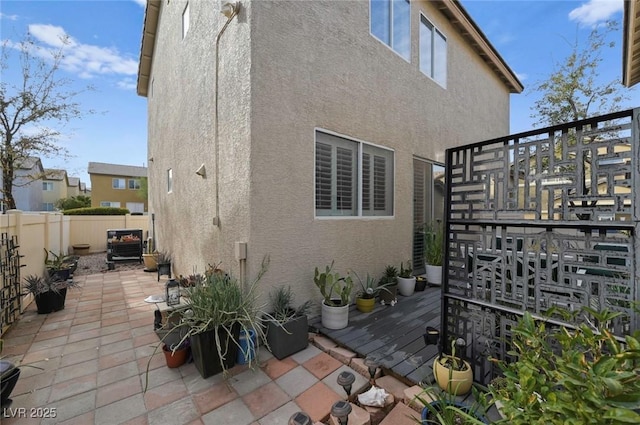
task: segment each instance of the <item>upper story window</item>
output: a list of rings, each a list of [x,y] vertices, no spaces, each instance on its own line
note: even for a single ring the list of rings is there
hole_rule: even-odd
[[[317,216],[392,216],[394,197],[394,151],[366,143],[351,140],[338,136],[316,131],[315,176],[315,207]]]
[[[419,60],[420,70],[446,89],[447,71],[447,46],[446,39],[442,33],[421,14],[420,19]]]
[[[126,187],[126,183],[124,178],[113,178],[112,181],[112,188],[115,189],[125,189]]]
[[[45,191],[52,191],[54,190],[53,183],[54,182],[42,182],[42,190]]]
[[[411,42],[410,23],[410,4],[409,0],[370,0],[370,30],[371,34],[390,47],[403,58],[408,61],[410,60]]]
[[[129,189],[133,190],[137,190],[140,189],[140,180],[138,179],[129,179],[128,181],[128,185]]]
[[[184,10],[183,9],[182,20],[182,36],[183,40],[186,36],[189,28],[189,22],[190,24],[189,17],[189,3],[187,3]]]

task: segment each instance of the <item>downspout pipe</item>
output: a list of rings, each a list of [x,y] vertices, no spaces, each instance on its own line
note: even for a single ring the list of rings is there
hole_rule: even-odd
[[[220,227],[219,187],[219,139],[219,110],[218,106],[219,98],[219,90],[218,86],[219,76],[219,44],[222,35],[235,16],[237,16],[240,10],[240,2],[233,3],[225,3],[222,7],[220,11],[223,15],[227,17],[227,20],[216,36],[215,47],[215,77],[214,81],[215,85],[214,108],[215,109],[214,140],[215,164],[215,215],[213,219],[213,226]]]

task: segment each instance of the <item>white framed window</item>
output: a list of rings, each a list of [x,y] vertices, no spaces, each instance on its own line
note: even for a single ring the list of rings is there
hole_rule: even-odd
[[[42,190],[45,191],[53,191],[54,189],[54,187],[53,182],[42,182]]]
[[[183,9],[182,18],[182,39],[184,39],[188,33],[190,21],[189,16],[189,3],[187,3],[184,10]]]
[[[43,203],[42,210],[43,211],[55,211],[55,208],[54,203]]]
[[[394,154],[393,150],[322,131],[316,130],[315,136],[315,206],[316,216],[336,216],[351,217],[374,216],[393,216],[394,192]]]
[[[167,192],[170,193],[173,191],[173,172],[171,168],[167,170]]]
[[[122,178],[113,178],[112,181],[112,188],[115,189],[125,189],[126,187],[126,179]]]
[[[110,207],[119,208],[120,206],[120,202],[106,201],[101,201],[100,204],[101,207]]]
[[[411,45],[411,33],[410,29],[411,21],[411,9],[409,0],[370,0],[370,33],[393,50],[407,61],[410,61]]]
[[[126,207],[130,212],[131,213],[143,213],[144,211],[144,203],[140,202],[126,202]]]
[[[140,189],[140,180],[138,179],[129,179],[128,181],[128,185],[129,189],[134,190],[136,190]]]
[[[446,89],[447,75],[447,44],[445,36],[421,13],[420,18],[419,51],[419,66],[421,71]]]

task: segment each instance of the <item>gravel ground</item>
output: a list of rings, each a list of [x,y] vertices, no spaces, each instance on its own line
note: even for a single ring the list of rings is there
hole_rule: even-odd
[[[106,262],[106,252],[102,253],[99,253],[82,256],[80,256],[78,267],[74,274],[77,276],[95,274],[121,271],[126,270],[144,269],[144,263],[138,263],[138,261],[119,261],[115,262],[115,270],[108,270]]]

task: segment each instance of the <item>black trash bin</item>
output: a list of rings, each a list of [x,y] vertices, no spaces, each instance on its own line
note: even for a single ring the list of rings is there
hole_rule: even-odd
[[[10,362],[6,361],[0,361],[0,406],[4,408],[9,406],[12,401],[9,397],[16,384],[20,374],[20,369]]]

